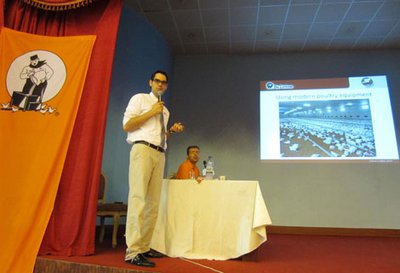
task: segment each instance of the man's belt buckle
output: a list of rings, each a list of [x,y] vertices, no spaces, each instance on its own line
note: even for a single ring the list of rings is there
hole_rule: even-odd
[[[145,145],[154,149],[160,152],[164,153],[165,150],[161,147],[157,146],[146,141],[136,141],[132,144],[145,144]]]

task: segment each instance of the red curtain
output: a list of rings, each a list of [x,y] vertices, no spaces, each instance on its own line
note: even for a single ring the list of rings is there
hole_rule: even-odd
[[[4,26],[4,11],[3,13],[4,7],[4,1],[2,0],[0,0],[0,12],[1,10],[0,15],[0,26]]]
[[[96,215],[98,183],[101,167],[108,99],[115,45],[120,14],[122,6],[122,0],[98,0],[87,6],[72,10],[56,12],[38,9],[32,6],[13,0],[6,0],[4,6],[4,26],[20,31],[35,34],[50,36],[67,36],[93,34],[97,36],[78,113],[61,180],[53,212],[43,239],[39,255],[47,254],[67,256],[76,255],[88,255],[94,253]],[[5,1],[0,0],[0,6]]]

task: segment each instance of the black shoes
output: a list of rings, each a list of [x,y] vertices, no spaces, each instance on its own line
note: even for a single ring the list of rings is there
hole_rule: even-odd
[[[146,257],[142,254],[138,254],[133,258],[129,260],[126,260],[126,262],[131,264],[134,265],[146,267],[155,267],[155,263],[152,262],[146,259]]]
[[[147,258],[160,258],[166,256],[154,250],[150,249],[149,251],[137,255],[133,258],[129,260],[126,260],[126,262],[131,264],[134,265],[146,267],[155,267],[155,263],[148,260]]]
[[[152,249],[150,249],[150,250],[144,253],[143,252],[143,256],[145,256],[147,258],[161,258],[165,256],[165,255],[162,254]]]

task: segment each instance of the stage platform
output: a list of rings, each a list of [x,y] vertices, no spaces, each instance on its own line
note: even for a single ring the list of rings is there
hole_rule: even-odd
[[[156,271],[146,271],[130,268],[121,268],[110,266],[106,266],[94,264],[88,264],[76,262],[60,260],[52,259],[44,257],[38,257],[36,261],[35,269],[34,273],[79,273],[83,272],[88,273],[144,273],[142,272],[149,273],[156,273]]]
[[[119,245],[115,249],[111,247],[111,240],[96,244],[96,254],[88,256],[61,257],[53,256],[41,256],[37,258],[34,273],[186,273],[190,272],[201,273],[284,273],[307,273],[311,272],[328,273],[351,273],[355,272],[372,273],[399,273],[400,262],[398,258],[400,246],[400,237],[370,237],[302,235],[284,235],[272,234],[268,236],[268,241],[261,245],[256,252],[250,255],[251,259],[234,259],[225,261],[205,260],[194,260],[166,257],[152,260],[157,263],[155,268],[149,268],[134,266],[124,262],[125,247],[123,238],[118,240]]]

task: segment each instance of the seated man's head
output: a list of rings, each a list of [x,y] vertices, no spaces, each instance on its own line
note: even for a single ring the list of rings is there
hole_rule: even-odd
[[[200,150],[198,146],[194,145],[187,147],[187,159],[192,163],[196,164],[199,159],[199,154]]]

